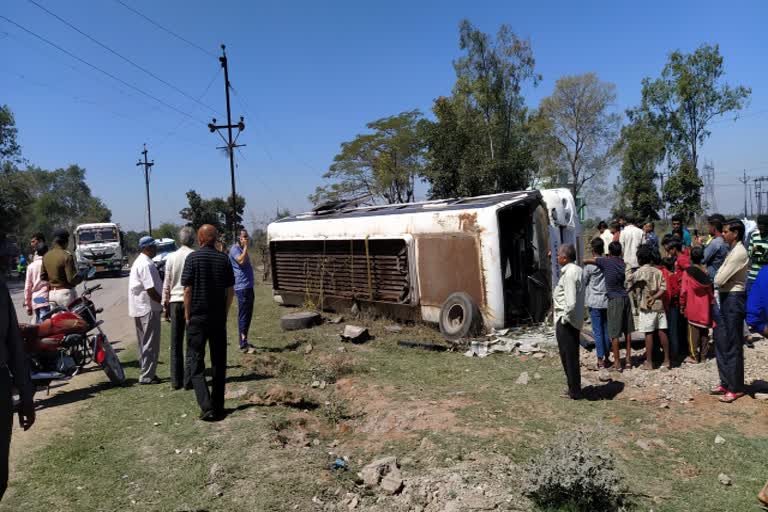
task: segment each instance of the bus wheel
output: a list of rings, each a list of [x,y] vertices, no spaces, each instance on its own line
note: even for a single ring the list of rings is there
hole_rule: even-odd
[[[478,308],[471,297],[466,293],[462,292],[457,292],[450,295],[442,305],[440,314],[439,323],[441,333],[447,340],[456,340],[477,334],[482,326],[482,319]]]

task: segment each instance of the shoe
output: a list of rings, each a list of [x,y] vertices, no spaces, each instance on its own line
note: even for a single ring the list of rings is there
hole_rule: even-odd
[[[253,353],[253,351],[257,348],[249,343],[245,343],[240,345],[240,351],[243,353]]]
[[[719,400],[720,402],[725,403],[731,403],[744,396],[746,394],[742,392],[726,392]]]
[[[151,385],[158,384],[162,383],[162,380],[156,376],[151,379],[152,380],[146,381],[140,381],[139,384],[146,385]]]
[[[212,410],[202,411],[199,417],[200,420],[207,422],[213,422],[218,421],[219,417],[218,416],[214,410]]]
[[[727,392],[726,388],[722,385],[718,385],[710,389],[709,394],[712,395],[725,395]]]

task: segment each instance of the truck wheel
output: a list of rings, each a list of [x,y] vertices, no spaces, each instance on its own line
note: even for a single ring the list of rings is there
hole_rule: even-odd
[[[466,292],[457,292],[450,295],[441,308],[439,320],[439,325],[441,333],[447,340],[456,340],[474,335],[478,333],[482,325],[482,319],[478,308],[471,297]]]

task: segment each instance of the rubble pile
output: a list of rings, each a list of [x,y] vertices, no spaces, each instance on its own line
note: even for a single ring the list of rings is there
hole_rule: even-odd
[[[683,403],[693,400],[693,396],[705,393],[718,382],[717,362],[712,358],[699,364],[683,364],[668,371],[659,369],[651,370],[644,370],[636,364],[634,368],[620,373],[610,372],[610,378],[624,383],[626,387],[622,395],[630,399],[637,397],[641,400],[658,400],[675,401]],[[752,392],[768,392],[768,341],[755,341],[755,348],[745,348],[745,383],[753,385]],[[595,352],[581,351],[582,377],[588,381],[599,372],[593,371],[596,360]],[[644,350],[634,350],[633,357],[644,357]]]
[[[337,512],[355,510],[363,510],[367,512],[447,512],[504,510],[513,511],[530,510],[530,503],[514,491],[520,488],[520,470],[508,457],[492,454],[472,454],[460,463],[444,468],[432,468],[427,472],[401,471],[395,457],[386,457],[375,461],[365,467],[359,475],[363,480],[363,485],[359,492],[349,492],[340,496],[340,500],[335,503],[326,503],[316,509]]]
[[[469,350],[464,354],[469,357],[485,357],[494,353],[503,353],[536,356],[537,353],[543,356],[551,350],[556,350],[557,346],[554,330],[549,325],[542,324],[533,326],[508,328],[500,330],[492,330],[485,338],[471,341]]]

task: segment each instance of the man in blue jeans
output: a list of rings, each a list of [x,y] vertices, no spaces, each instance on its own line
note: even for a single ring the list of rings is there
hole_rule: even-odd
[[[230,248],[229,257],[235,278],[234,290],[238,301],[238,318],[240,350],[245,353],[254,348],[248,341],[248,334],[252,317],[254,301],[254,275],[248,251],[248,244],[249,238],[247,230],[241,229],[239,235],[239,240]]]
[[[608,333],[607,315],[608,301],[604,275],[602,270],[593,264],[586,264],[583,269],[582,281],[585,292],[585,304],[589,309],[597,359],[597,370],[601,372],[610,366],[606,359],[611,350],[611,343]],[[594,259],[604,256],[604,241],[600,238],[595,238],[590,243]]]

